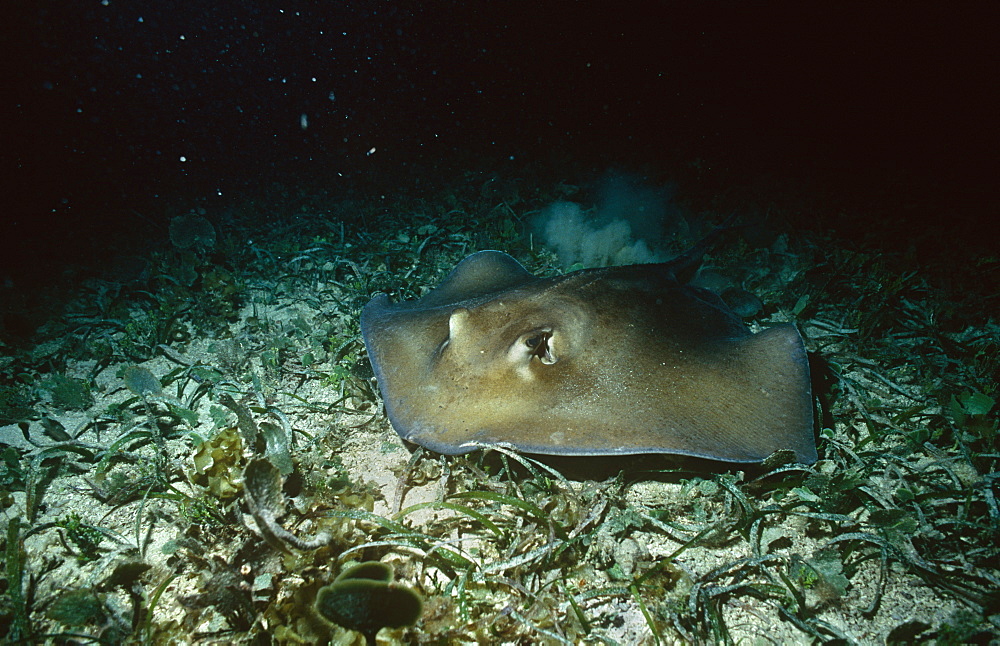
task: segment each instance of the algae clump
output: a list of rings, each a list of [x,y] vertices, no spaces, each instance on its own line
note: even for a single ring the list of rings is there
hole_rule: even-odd
[[[420,617],[423,605],[420,597],[412,589],[393,583],[392,569],[384,563],[371,561],[358,564],[344,570],[331,585],[321,588],[316,597],[316,610],[324,618],[345,628],[362,633],[369,646],[375,645],[377,632],[386,627],[395,628],[413,625]]]

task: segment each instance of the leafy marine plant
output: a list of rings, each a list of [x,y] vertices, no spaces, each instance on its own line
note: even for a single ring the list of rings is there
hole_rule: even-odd
[[[122,378],[127,388],[133,393],[143,398],[163,395],[162,386],[160,382],[149,370],[142,367],[133,365],[125,368],[122,372]]]
[[[57,526],[65,530],[67,540],[75,546],[77,550],[76,557],[79,563],[85,563],[95,560],[99,554],[98,549],[103,539],[101,531],[83,522],[79,514],[74,512],[67,515],[56,522]]]
[[[213,225],[201,214],[193,212],[172,218],[169,227],[169,236],[172,243],[179,249],[185,250],[192,249],[202,253],[212,249],[216,243],[216,231]]]
[[[2,616],[4,620],[0,625],[6,624],[6,630],[0,633],[0,637],[4,637],[8,643],[16,643],[30,639],[31,627],[28,602],[25,596],[25,565],[26,555],[21,528],[21,517],[14,516],[8,520],[6,535],[4,558],[4,572],[6,583],[2,598],[4,607]]]
[[[35,402],[27,386],[17,383],[0,383],[0,425],[13,424],[30,420],[35,418],[39,415],[34,409]]]
[[[315,605],[317,612],[326,619],[345,628],[359,632],[365,637],[368,646],[375,646],[377,633],[383,628],[396,628],[413,625],[421,615],[423,604],[417,593],[407,587],[393,582],[393,572],[390,566],[380,562],[363,562],[347,568],[331,584],[320,589],[317,594]]]
[[[289,551],[291,547],[301,551],[315,550],[330,542],[334,535],[323,530],[307,540],[287,531],[276,519],[283,513],[286,501],[282,489],[281,472],[269,459],[255,459],[246,466],[243,477],[245,485],[244,493],[245,499],[260,531],[271,545],[282,551]]]
[[[368,542],[352,547],[342,555],[386,551],[418,554],[422,569],[433,569],[435,583],[430,590],[428,628],[453,640],[569,639],[585,634],[588,621],[582,607],[564,621],[555,619],[566,596],[562,581],[589,576],[591,566],[585,557],[599,535],[604,514],[613,508],[609,498],[621,483],[614,481],[579,489],[550,467],[498,446],[444,467],[458,490],[441,500],[413,504],[389,518],[357,509],[328,511],[329,516],[353,519],[363,526],[373,525]],[[498,623],[483,624],[475,621],[492,607],[497,597],[508,599],[511,606]],[[420,459],[416,454],[408,471],[417,480],[436,459]],[[501,473],[489,475],[481,461],[501,463]],[[431,511],[439,520],[420,526],[413,521]]]
[[[60,374],[54,374],[42,385],[50,395],[52,405],[59,410],[85,410],[94,404],[94,399],[89,384],[84,380],[70,377]]]
[[[242,491],[243,483],[241,475],[244,459],[242,454],[243,446],[241,434],[233,427],[221,430],[215,437],[202,443],[192,457],[193,469],[189,474],[190,481],[199,486],[207,488],[211,495],[220,500],[227,501],[237,496]]]

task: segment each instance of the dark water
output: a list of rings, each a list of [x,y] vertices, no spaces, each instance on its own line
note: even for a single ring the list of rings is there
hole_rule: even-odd
[[[850,237],[875,229],[888,244],[938,246],[941,231],[976,245],[978,220],[997,206],[991,187],[999,147],[990,79],[996,70],[995,4],[977,3],[932,7],[805,6],[800,3],[767,3],[738,7],[696,3],[634,3],[623,9],[593,8],[590,3],[374,2],[60,2],[45,0],[8,7],[2,29],[4,80],[2,274],[21,283],[53,279],[67,263],[96,264],[147,239],[161,239],[170,215],[197,206],[214,213],[256,194],[275,200],[304,192],[341,200],[360,195],[429,195],[434,187],[501,176],[537,182],[583,182],[609,168],[623,168],[677,183],[680,194],[719,208],[767,209],[768,204],[811,204],[800,225],[811,226],[821,217]]]

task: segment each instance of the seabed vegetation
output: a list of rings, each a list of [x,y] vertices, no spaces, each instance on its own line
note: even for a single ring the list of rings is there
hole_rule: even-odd
[[[996,256],[946,271],[821,229],[781,231],[779,215],[766,220],[776,235],[755,246],[738,237],[710,251],[705,263],[762,300],[751,327],[793,320],[807,339],[817,384],[820,460],[810,467],[775,457],[754,467],[643,459],[616,469],[577,468],[498,447],[451,458],[405,447],[387,422],[359,334],[358,312],[377,291],[412,299],[436,284],[467,254],[490,247],[511,253],[533,272],[562,272],[558,259],[530,234],[531,216],[555,199],[579,199],[571,185],[531,188],[523,182],[493,178],[424,198],[334,200],[324,195],[250,201],[239,209],[269,216],[253,227],[236,211],[178,211],[158,248],[85,281],[29,336],[13,334],[11,322],[32,315],[7,298],[0,358],[0,487],[4,564],[0,586],[0,638],[4,643],[103,644],[372,644],[997,643],[1000,639],[1000,452],[997,411],[1000,353]],[[707,206],[687,209],[691,219],[720,222],[728,213]]]

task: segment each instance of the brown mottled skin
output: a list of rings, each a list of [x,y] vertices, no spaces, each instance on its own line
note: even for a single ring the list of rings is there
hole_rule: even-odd
[[[482,444],[503,443],[528,453],[571,455],[681,454],[734,462],[756,462],[781,449],[793,450],[801,462],[814,463],[816,455],[808,364],[800,336],[793,325],[780,325],[753,335],[714,293],[680,283],[675,277],[676,262],[585,270],[553,278],[536,278],[506,253],[485,250],[465,258],[435,290],[415,301],[392,304],[384,294],[373,299],[362,311],[362,332],[393,426],[404,439],[446,454],[466,453]]]

